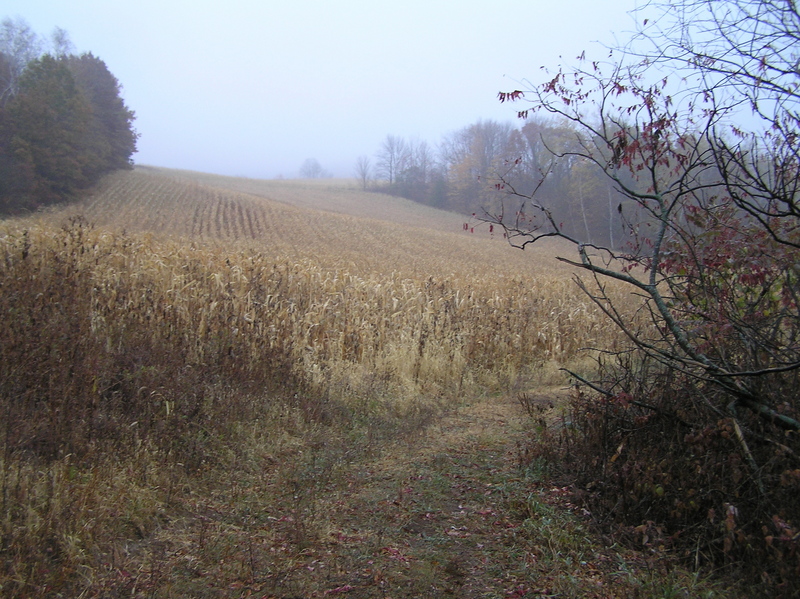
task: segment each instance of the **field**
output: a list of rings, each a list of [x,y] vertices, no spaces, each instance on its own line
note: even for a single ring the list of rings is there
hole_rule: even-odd
[[[588,348],[619,342],[597,308],[579,293],[554,244],[520,253],[486,230],[464,231],[462,217],[361,190],[346,181],[260,181],[150,168],[110,175],[78,205],[0,223],[0,305],[6,323],[0,337],[0,390],[5,424],[2,433],[2,557],[0,591],[7,597],[247,597],[409,597],[455,593],[459,596],[638,596],[667,589],[698,589],[690,575],[663,572],[659,562],[602,549],[551,492],[537,499],[543,479],[516,469],[522,440],[535,426],[515,404],[518,396],[539,398],[543,411],[564,392],[563,366],[582,372],[592,367]]]
[[[471,272],[480,276],[496,272],[498,276],[569,275],[555,262],[553,253],[539,253],[534,257],[510,251],[501,238],[490,238],[486,230],[470,234],[463,231],[464,216],[441,211],[400,198],[358,191],[353,183],[330,180],[306,181],[256,180],[231,178],[187,171],[163,171],[155,169],[139,169],[132,173],[119,173],[106,179],[96,194],[77,209],[97,226],[155,233],[196,240],[248,243],[255,249],[294,259],[312,258],[326,266],[355,268],[367,272],[399,272],[411,276],[447,276]]]

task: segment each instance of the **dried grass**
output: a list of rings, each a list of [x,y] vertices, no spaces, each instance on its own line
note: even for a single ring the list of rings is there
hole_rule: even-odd
[[[586,368],[581,348],[600,345],[612,334],[599,311],[581,296],[551,251],[521,256],[500,240],[293,208],[254,196],[178,181],[160,174],[137,171],[111,176],[83,207],[0,223],[0,404],[4,425],[0,435],[2,562],[0,584],[4,596],[48,596],[57,591],[77,594],[110,585],[118,592],[132,582],[137,542],[152,535],[174,509],[232,468],[260,472],[261,492],[294,509],[293,542],[298,547],[321,534],[325,519],[314,512],[318,496],[343,465],[377,450],[397,435],[410,439],[444,409],[470,396],[521,391],[555,381],[558,367]],[[154,568],[147,579],[155,586],[160,575]]]

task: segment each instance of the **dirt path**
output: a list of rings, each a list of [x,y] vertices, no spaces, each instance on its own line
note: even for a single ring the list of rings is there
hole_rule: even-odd
[[[536,486],[519,469],[519,444],[524,432],[524,417],[519,406],[506,400],[487,399],[459,409],[428,429],[419,437],[397,446],[375,462],[359,465],[348,472],[346,490],[327,506],[328,544],[307,548],[305,566],[287,574],[270,597],[296,597],[325,596],[397,598],[402,597],[491,597],[606,596],[600,571],[587,564],[592,543],[582,535],[577,519],[538,502]],[[579,570],[572,583],[567,580],[569,570]]]
[[[357,546],[340,545],[339,550],[352,565],[343,587],[352,586],[354,596],[373,597],[418,597],[450,592],[463,596],[503,596],[525,585],[516,572],[531,556],[513,551],[514,538],[519,519],[503,513],[497,505],[507,503],[518,479],[516,454],[520,423],[516,408],[504,402],[485,401],[462,409],[428,430],[423,437],[383,458],[367,471],[352,472],[352,494],[341,512],[331,520],[344,534],[360,540]],[[510,556],[516,562],[512,569],[507,562]]]
[[[610,597],[690,596],[676,589],[685,579],[665,574],[657,560],[597,544],[581,521],[580,509],[569,504],[566,490],[548,486],[520,468],[520,447],[531,425],[520,406],[507,399],[488,398],[458,408],[412,438],[397,440],[392,448],[382,448],[379,457],[329,463],[307,455],[294,472],[276,476],[267,471],[231,472],[226,484],[215,483],[212,492],[190,493],[180,500],[180,513],[138,545],[132,543],[115,562],[127,564],[111,568],[87,597],[257,597],[261,599],[294,599],[314,597],[375,598],[386,599],[442,597],[479,598]],[[318,456],[330,455],[330,448],[321,448]]]

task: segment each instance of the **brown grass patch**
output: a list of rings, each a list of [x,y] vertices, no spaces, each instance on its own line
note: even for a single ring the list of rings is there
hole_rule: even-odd
[[[265,580],[277,589],[300,594],[311,555],[329,550],[332,513],[339,509],[332,498],[346,496],[355,464],[384,453],[398,437],[408,446],[423,443],[421,433],[446,409],[478,396],[529,390],[553,379],[559,365],[583,368],[581,348],[595,345],[610,334],[596,308],[580,296],[551,250],[525,254],[509,249],[502,240],[309,210],[146,171],[134,171],[110,176],[83,205],[0,224],[0,388],[2,479],[0,587],[8,597],[82,596],[214,596]],[[462,441],[442,429],[452,444]]]

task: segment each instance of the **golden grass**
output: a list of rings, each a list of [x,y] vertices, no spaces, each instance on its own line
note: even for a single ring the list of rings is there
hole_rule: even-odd
[[[387,273],[398,271],[408,275],[456,276],[462,273],[485,273],[499,277],[537,275],[569,276],[569,272],[553,259],[559,244],[552,243],[527,253],[513,251],[499,235],[491,237],[486,229],[478,229],[475,234],[464,233],[462,226],[467,217],[434,209],[399,198],[353,190],[346,182],[254,181],[229,178],[158,169],[138,169],[132,172],[119,172],[105,179],[94,194],[82,204],[50,214],[51,223],[62,224],[65,213],[80,214],[99,227],[151,232],[160,235],[195,240],[237,242],[249,245],[257,251],[268,251],[292,259],[310,258],[325,265]]]
[[[265,317],[261,301],[244,282],[262,278],[271,267],[292,282],[287,290],[301,310],[280,319],[292,330],[283,332],[304,350],[292,358],[304,364],[303,372],[329,372],[337,361],[375,372],[392,371],[399,380],[419,379],[419,368],[438,373],[438,386],[476,377],[462,371],[463,360],[473,365],[478,355],[486,372],[507,382],[531,375],[530,369],[576,360],[580,347],[593,346],[608,329],[598,310],[576,290],[569,270],[554,259],[558,250],[569,251],[555,242],[524,253],[510,248],[501,237],[490,237],[486,231],[474,235],[464,234],[455,214],[443,229],[399,225],[389,210],[382,221],[295,207],[252,195],[201,184],[197,181],[254,187],[265,193],[282,187],[299,196],[312,186],[332,196],[352,197],[354,192],[341,183],[334,193],[330,191],[335,182],[249,181],[181,172],[177,173],[147,170],[114,174],[84,205],[71,209],[104,230],[148,231],[157,235],[141,243],[152,255],[145,259],[157,265],[163,280],[186,280],[185,263],[200,260],[209,277],[216,278],[239,302],[230,317],[238,321]],[[206,303],[203,288],[188,312],[201,315]],[[351,201],[350,211],[375,204],[373,197]],[[145,273],[150,268],[142,261],[129,268]],[[50,214],[49,220],[63,219],[63,214]],[[396,200],[381,195],[384,204]]]
[[[285,509],[294,502],[293,551],[314,537],[316,497],[346,464],[380,451],[389,437],[414,435],[442,410],[470,397],[513,392],[560,382],[558,366],[583,367],[583,347],[596,346],[613,335],[598,309],[578,292],[567,269],[555,259],[557,245],[522,253],[486,233],[464,234],[456,217],[439,214],[437,226],[408,226],[430,213],[367,194],[348,200],[346,187],[318,186],[319,198],[340,195],[337,206],[384,202],[371,219],[277,202],[309,194],[307,184],[222,181],[238,189],[224,189],[220,179],[137,170],[109,176],[83,204],[0,224],[0,305],[4,320],[0,345],[0,400],[5,422],[1,436],[3,566],[0,570],[0,589],[7,596],[50,596],[53,592],[86,593],[111,584],[99,597],[131,592],[130,568],[146,568],[134,550],[189,501],[209,502],[231,469],[247,471],[261,509]],[[202,543],[225,543],[222,535]]]
[[[441,210],[400,197],[361,190],[354,180],[342,179],[296,180],[254,179],[223,176],[190,171],[144,167],[147,172],[162,174],[184,182],[252,195],[299,207],[390,222],[402,225],[433,229],[445,232],[460,231],[465,216]]]

